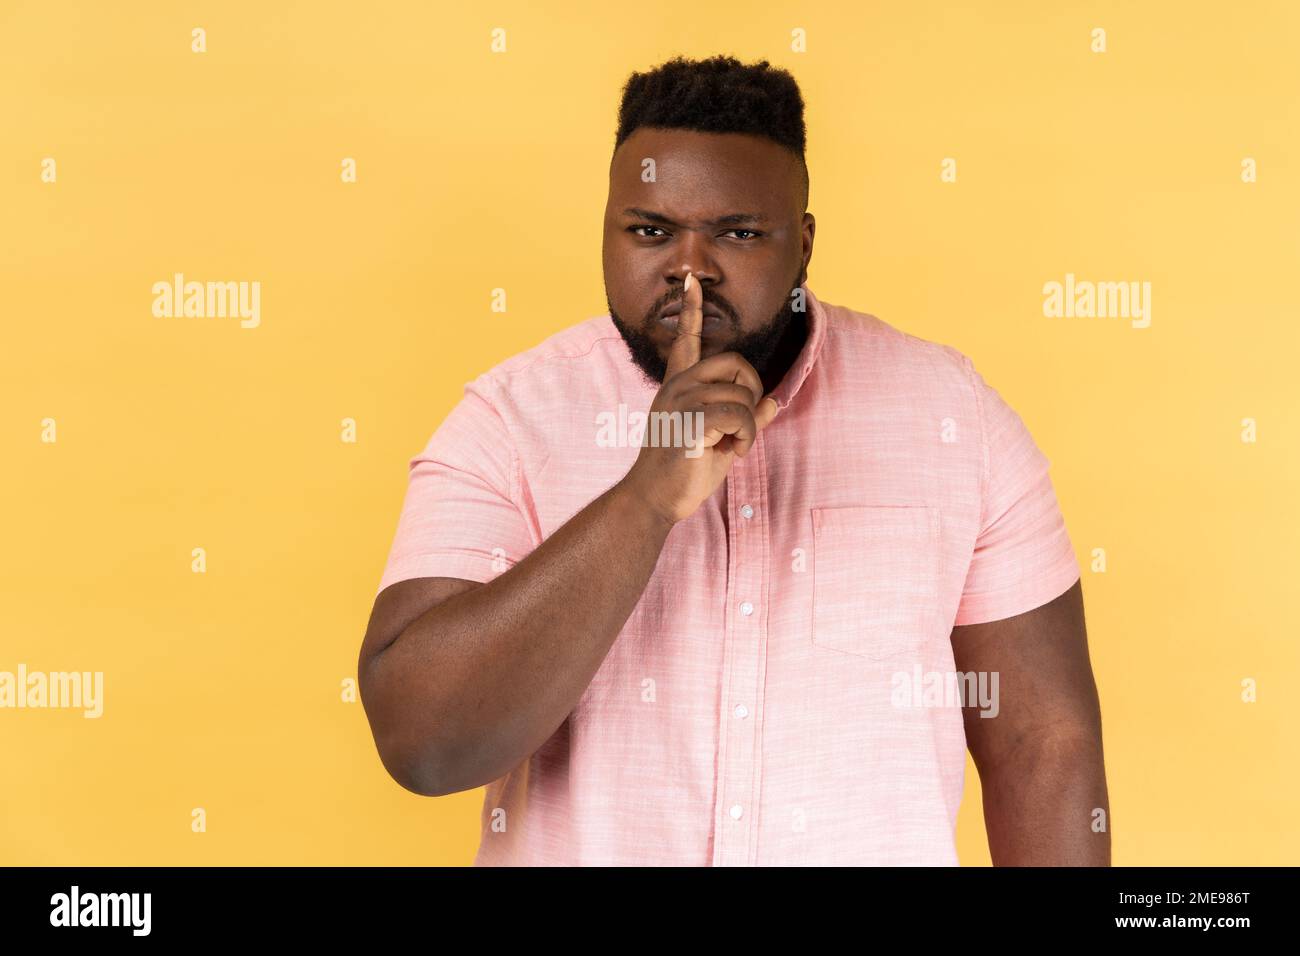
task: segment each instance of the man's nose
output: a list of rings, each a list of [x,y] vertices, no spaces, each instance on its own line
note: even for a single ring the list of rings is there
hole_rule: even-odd
[[[675,290],[677,294],[681,295],[681,284],[686,281],[686,276],[693,276],[698,279],[702,287],[717,285],[722,274],[710,256],[700,254],[696,251],[679,250],[673,258],[673,263],[664,277]]]
[[[669,271],[666,278],[679,289],[688,274],[692,274],[705,286],[716,284],[720,278],[720,270],[711,253],[709,240],[699,233],[691,230],[684,230],[679,241],[672,250]]]

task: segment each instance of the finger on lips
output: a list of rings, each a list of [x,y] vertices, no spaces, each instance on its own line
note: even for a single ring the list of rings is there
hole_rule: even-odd
[[[688,273],[683,283],[683,302],[678,321],[677,330],[666,365],[665,381],[691,368],[696,381],[728,381],[745,385],[753,391],[757,404],[753,411],[755,423],[760,431],[775,418],[780,408],[771,396],[764,397],[761,379],[749,364],[736,352],[719,353],[701,362],[701,341],[703,321],[703,304],[702,287],[692,273]]]
[[[698,363],[700,359],[703,317],[702,308],[702,292],[699,281],[689,272],[683,284],[683,305],[678,318],[677,331],[670,351],[665,380]]]

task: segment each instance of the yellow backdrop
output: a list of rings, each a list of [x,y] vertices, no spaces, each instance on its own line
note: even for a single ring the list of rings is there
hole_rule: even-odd
[[[8,0],[0,6],[0,298],[4,313],[0,414],[4,511],[0,672],[103,672],[102,716],[70,708],[0,708],[0,864],[464,864],[473,858],[482,790],[433,800],[407,794],[382,771],[360,706],[346,689],[406,488],[406,466],[474,376],[557,330],[606,311],[600,265],[601,220],[619,91],[628,74],[677,54],[765,59],[792,70],[806,97],[816,245],[808,283],[819,296],[963,350],[1021,414],[1046,454],[1083,571],[1091,646],[1102,701],[1116,864],[1295,864],[1298,860],[1294,621],[1300,421],[1294,364],[1300,341],[1300,9],[1294,3],[669,3],[655,4],[154,2],[119,4]],[[1046,315],[1045,284],[1070,281],[1150,283],[1150,319]],[[246,283],[248,313],[197,318],[154,287],[182,281]],[[988,864],[977,777],[971,764],[958,835],[963,864]],[[489,310],[494,288],[508,290],[508,313]]]

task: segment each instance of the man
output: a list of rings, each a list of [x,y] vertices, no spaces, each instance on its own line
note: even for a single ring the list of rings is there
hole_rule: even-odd
[[[698,63],[678,58],[626,84],[610,172],[602,254],[609,313],[577,324],[478,377],[411,465],[407,497],[359,658],[360,690],[381,759],[393,777],[411,792],[438,796],[486,785],[478,865],[955,865],[954,829],[969,745],[980,773],[994,864],[1110,864],[1098,701],[1087,652],[1078,567],[1041,454],[1019,418],[956,349],[910,336],[874,317],[820,301],[805,284],[816,224],[809,212],[802,97],[789,73],[718,56]],[[980,698],[942,693],[970,673]]]

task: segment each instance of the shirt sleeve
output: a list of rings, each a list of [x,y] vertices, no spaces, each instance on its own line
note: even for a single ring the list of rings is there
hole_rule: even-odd
[[[433,434],[423,451],[409,461],[408,485],[396,532],[376,594],[397,581],[420,577],[448,577],[485,582],[511,567],[535,546],[525,515],[520,506],[518,460],[507,427],[491,401],[492,385],[484,376],[466,385],[463,397]]]
[[[1037,446],[1020,417],[984,379],[967,358],[966,365],[974,387],[981,424],[983,447],[980,527],[954,624],[965,625],[1004,619],[1041,607],[1069,589],[1080,576],[1079,567],[1049,475],[1049,461]]]

